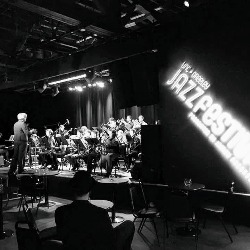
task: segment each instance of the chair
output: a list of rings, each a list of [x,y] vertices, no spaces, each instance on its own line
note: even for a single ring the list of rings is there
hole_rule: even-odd
[[[159,217],[159,213],[157,209],[154,207],[150,207],[148,202],[147,202],[142,182],[140,181],[139,180],[139,184],[130,183],[129,185],[129,189],[131,201],[132,208],[133,210],[132,212],[134,217],[134,221],[132,222],[136,222],[137,219],[141,219],[138,229],[138,233],[141,233],[145,223],[147,219],[149,219],[153,225],[156,235],[159,246],[160,244],[158,234],[156,226],[154,219],[158,217]]]
[[[177,233],[178,233],[185,236],[189,235],[190,236],[194,236],[195,240],[195,246],[197,250],[197,248],[199,231],[198,226],[198,220],[196,217],[191,200],[187,192],[181,190],[177,190],[173,189],[174,190],[167,190],[165,194],[164,201],[164,205],[163,214],[165,218],[165,222],[167,231],[167,239],[169,236],[169,231],[168,224],[171,223],[174,225],[177,225],[184,224],[184,227],[182,227],[176,228]]]
[[[38,211],[38,207],[40,203],[42,198],[45,194],[45,190],[44,183],[39,181],[38,181],[36,177],[31,175],[22,175],[24,176],[20,176],[19,181],[19,191],[18,191],[21,196],[17,207],[19,207],[19,212],[21,208],[24,204],[27,208],[28,206],[28,205],[26,197],[31,197],[32,207],[33,209],[33,201],[37,198],[35,197],[39,197],[37,208],[37,212]]]
[[[27,225],[25,221],[17,221],[15,224],[16,235],[18,246],[18,250],[57,250],[63,249],[63,244],[61,241],[52,239],[41,240],[40,235],[38,231],[34,229],[32,229],[24,225]]]
[[[32,250],[36,249],[37,250],[41,250],[41,241],[40,241],[38,233],[34,230],[32,230],[29,228],[22,226],[26,223],[23,221],[17,221],[15,224],[16,235],[18,246],[18,250]]]
[[[23,209],[27,225],[28,225],[29,229],[34,231],[37,232],[38,235],[40,240],[42,241],[54,239],[57,239],[57,232],[56,227],[53,227],[47,228],[41,231],[38,229],[37,225],[30,208],[27,208],[27,207],[23,205]]]
[[[127,156],[126,151],[127,151],[126,148],[128,146],[124,145],[119,145],[119,151],[116,158],[113,161],[113,166],[116,168],[121,169],[122,166],[125,167],[126,171],[130,170],[129,169]],[[122,165],[120,164],[121,160],[124,164]]]
[[[233,242],[233,240],[227,228],[223,219],[223,217],[225,214],[229,209],[231,199],[233,195],[234,189],[234,182],[232,182],[227,192],[226,198],[223,205],[209,202],[201,205],[201,211],[204,215],[203,229],[206,225],[207,214],[214,215],[220,220],[232,244]],[[238,233],[237,229],[234,223],[231,221],[232,226],[233,226],[236,233]]]

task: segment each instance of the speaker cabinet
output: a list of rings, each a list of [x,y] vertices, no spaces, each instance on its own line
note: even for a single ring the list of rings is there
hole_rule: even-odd
[[[161,133],[161,126],[159,125],[145,125],[147,126],[142,126],[141,131],[141,135],[142,157],[142,180],[145,182],[157,183],[161,182],[162,176],[162,154]]]

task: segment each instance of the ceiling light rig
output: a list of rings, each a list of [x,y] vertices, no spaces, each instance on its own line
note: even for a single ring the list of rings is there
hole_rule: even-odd
[[[86,78],[87,74],[86,76],[86,73],[82,73],[84,74],[79,75],[66,78],[59,80],[49,82],[48,85],[54,85],[58,84],[72,81],[81,79]]]
[[[102,89],[109,85],[112,81],[112,80],[110,77],[107,81],[107,79],[98,77],[98,78],[93,79],[93,81],[86,81],[85,84],[80,84],[75,83],[75,85],[71,84],[68,88],[69,91],[83,92],[85,88],[86,89],[93,88],[98,88]]]
[[[58,86],[56,86],[52,88],[52,97],[54,97],[59,94],[59,90]]]

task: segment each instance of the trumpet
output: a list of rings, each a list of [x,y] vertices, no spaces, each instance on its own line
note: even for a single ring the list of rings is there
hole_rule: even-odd
[[[66,121],[64,124],[61,124],[65,126],[66,124],[69,125],[70,123],[70,122],[67,118]]]

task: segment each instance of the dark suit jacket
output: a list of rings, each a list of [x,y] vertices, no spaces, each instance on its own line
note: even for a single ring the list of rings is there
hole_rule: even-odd
[[[28,129],[26,123],[24,123],[24,122],[20,120],[18,121],[14,124],[14,142],[27,142],[28,140]]]
[[[68,205],[63,206],[56,209],[55,214],[55,219],[57,227],[57,231],[59,236],[62,240],[66,249],[69,250],[115,250],[115,233],[113,228],[107,211],[99,207],[93,205],[87,201],[83,201],[77,200]]]

